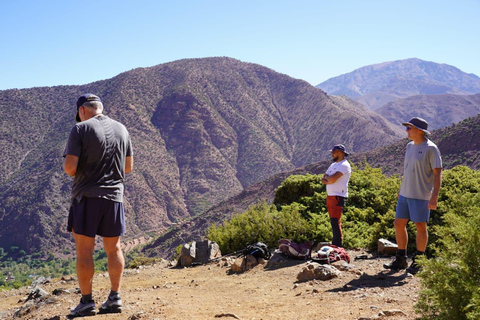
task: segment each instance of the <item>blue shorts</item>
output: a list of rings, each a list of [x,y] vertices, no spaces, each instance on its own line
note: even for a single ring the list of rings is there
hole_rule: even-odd
[[[80,202],[74,200],[70,208],[69,213],[67,229],[69,231],[73,231],[77,234],[93,237],[97,235],[104,237],[116,237],[125,234],[125,222],[124,207],[122,202],[117,202],[101,198],[83,197]]]
[[[412,222],[416,222],[420,223],[429,221],[430,213],[430,209],[428,208],[429,200],[424,200],[408,198],[401,196],[399,196],[396,208],[396,218],[405,219],[411,220]]]

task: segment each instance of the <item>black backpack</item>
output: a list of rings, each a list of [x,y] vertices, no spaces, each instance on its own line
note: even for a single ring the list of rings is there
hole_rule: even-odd
[[[244,257],[245,256],[247,255],[251,255],[257,258],[262,258],[267,260],[271,258],[271,253],[269,250],[267,245],[261,242],[258,242],[248,246],[247,247],[243,252]]]

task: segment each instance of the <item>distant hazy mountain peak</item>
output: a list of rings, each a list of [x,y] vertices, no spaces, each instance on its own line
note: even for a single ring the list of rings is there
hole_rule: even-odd
[[[349,73],[332,78],[316,86],[329,94],[344,95],[362,103],[372,110],[379,108],[389,102],[399,99],[416,95],[447,94],[462,94],[466,95],[480,93],[480,78],[473,74],[468,74],[453,66],[446,64],[441,64],[416,58],[390,61],[359,68]]]

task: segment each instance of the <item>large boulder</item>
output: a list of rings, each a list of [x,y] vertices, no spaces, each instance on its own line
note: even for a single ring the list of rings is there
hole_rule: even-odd
[[[398,249],[398,248],[397,244],[393,243],[388,240],[384,239],[379,239],[377,245],[378,243],[378,254],[383,255],[395,255]]]
[[[178,259],[177,266],[182,267],[186,267],[190,266],[194,264],[203,264],[208,262],[221,256],[221,252],[217,243],[208,240],[198,242],[194,241],[190,244],[185,244],[183,245]]]

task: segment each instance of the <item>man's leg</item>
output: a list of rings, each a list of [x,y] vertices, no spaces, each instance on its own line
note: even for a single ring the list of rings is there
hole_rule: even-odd
[[[75,241],[77,257],[76,261],[77,275],[80,289],[82,296],[92,294],[92,284],[94,273],[94,268],[93,255],[95,238],[89,237],[83,235],[77,234],[73,230],[73,234]]]
[[[111,290],[107,299],[101,306],[100,313],[122,313],[122,302],[119,291],[121,286],[122,275],[124,267],[124,257],[121,249],[120,242],[120,237],[103,237],[104,248],[107,255],[108,265],[108,269],[111,285]]]
[[[408,233],[406,227],[409,220],[401,218],[396,218],[394,222],[395,233],[398,249],[395,260],[387,264],[384,264],[384,268],[395,270],[406,269],[408,265],[406,258],[406,249],[408,242]]]
[[[343,211],[343,201],[341,205],[339,202],[340,197],[334,196],[327,196],[326,204],[327,208],[327,211],[329,215],[331,224],[333,237],[332,244],[337,246],[342,247],[343,243],[343,233],[341,225],[341,218]]]
[[[330,218],[331,225],[333,234],[332,244],[338,246],[338,247],[342,247],[343,234],[341,226],[341,219],[339,218]]]
[[[107,255],[108,266],[108,270],[111,283],[111,290],[117,292],[120,290],[123,271],[124,267],[124,257],[121,248],[120,241],[120,237],[103,237],[103,242],[105,251]]]
[[[408,233],[406,227],[408,223],[409,219],[396,218],[394,222],[395,233],[397,245],[399,250],[406,250],[406,249],[408,242]]]
[[[416,239],[416,243],[417,251],[424,252],[425,252],[427,246],[428,240],[428,234],[427,225],[426,221],[421,223],[415,223],[416,225],[417,230]]]

